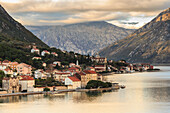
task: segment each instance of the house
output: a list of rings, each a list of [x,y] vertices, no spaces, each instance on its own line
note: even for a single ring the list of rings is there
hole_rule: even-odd
[[[45,63],[43,63],[42,66],[45,67],[48,65]]]
[[[58,57],[58,54],[54,52],[51,52],[51,54],[57,57]]]
[[[19,75],[31,75],[32,69],[33,68],[29,65],[24,63],[19,63],[21,64],[18,64],[16,68]]]
[[[31,49],[31,53],[33,53],[40,54],[40,50],[35,47]]]
[[[30,92],[34,91],[34,88],[35,82],[34,78],[31,77],[26,75],[22,75],[24,76],[19,76],[19,83],[21,86],[21,91],[24,92]]]
[[[75,67],[71,67],[67,69],[71,72],[75,72],[79,71],[79,69]]]
[[[94,67],[96,72],[101,72],[106,71],[106,66],[104,65],[95,65],[95,67]]]
[[[11,62],[12,61],[5,60],[1,63],[4,65],[9,66]]]
[[[81,79],[81,88],[85,88],[87,84],[87,78],[85,73],[84,72],[80,72],[73,75],[78,78],[80,81]]]
[[[52,63],[59,66],[61,66],[61,62],[57,61],[56,61]]]
[[[101,74],[97,74],[97,79],[98,81],[102,81],[103,80],[103,76]]]
[[[69,67],[75,67],[77,65],[75,63],[71,63],[70,62]]]
[[[3,70],[7,68],[7,65],[1,64],[0,65],[0,70]]]
[[[86,70],[96,71],[95,70],[95,68],[93,67],[87,67]]]
[[[91,80],[97,80],[97,73],[95,71],[87,70],[82,71],[86,74],[87,82]]]
[[[10,77],[6,78],[3,78],[2,83],[2,89],[8,92],[9,93],[16,93],[20,91],[19,78],[17,77]]]
[[[47,79],[47,75],[45,73],[42,69],[37,69],[39,70],[34,71],[34,76],[37,80],[39,78],[43,79]]]
[[[66,77],[65,80],[65,85],[71,85],[72,86],[72,90],[73,89],[81,88],[81,82],[77,77],[73,76],[68,76],[70,77]]]
[[[9,65],[9,66],[13,71],[16,70],[16,66],[20,63],[16,62],[11,62]]]
[[[51,53],[46,50],[45,50],[41,52],[41,56],[46,56],[44,55],[49,54]]]
[[[65,82],[65,78],[67,78],[67,77],[72,75],[68,72],[55,72],[53,75],[54,79],[57,81],[61,82]]]
[[[95,62],[101,64],[106,64],[107,62],[107,58],[94,57],[91,58],[92,62]]]
[[[12,70],[8,68],[9,69],[4,69],[4,73],[7,75],[13,75],[13,71]]]
[[[32,60],[35,60],[33,59],[37,60],[41,60],[43,58],[39,57],[33,57]]]
[[[88,70],[84,70],[84,71],[74,74],[74,76],[75,76],[79,79],[81,80],[81,87],[84,88],[86,87],[87,83],[91,80],[98,80],[98,76],[96,72],[94,71]]]

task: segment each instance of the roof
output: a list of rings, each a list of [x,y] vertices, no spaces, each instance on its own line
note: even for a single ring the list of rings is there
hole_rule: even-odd
[[[25,67],[32,67],[30,65],[23,63],[21,63],[17,66],[23,65]]]
[[[95,65],[95,67],[106,67],[103,65]]]
[[[10,63],[10,61],[6,60],[5,60],[1,63]]]
[[[77,70],[79,68],[73,67],[72,67],[67,70]]]
[[[13,71],[9,69],[9,68],[4,70],[7,72],[10,71]]]
[[[46,50],[42,51],[48,53],[50,53]]]
[[[67,77],[74,82],[79,81],[80,81],[77,77],[73,76],[69,76],[71,77]]]
[[[95,71],[87,70],[82,71],[87,74],[97,74]]]
[[[33,80],[35,79],[29,76],[24,75],[20,77],[22,78],[19,80]]]
[[[59,75],[67,74],[71,74],[67,72],[55,72],[55,74],[61,74]]]
[[[11,62],[11,65],[18,65],[20,63],[16,62]]]
[[[38,51],[40,50],[36,48],[32,48],[34,49],[33,50]]]

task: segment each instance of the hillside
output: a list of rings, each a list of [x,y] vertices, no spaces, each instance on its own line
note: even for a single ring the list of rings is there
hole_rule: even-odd
[[[167,9],[162,12],[155,18],[150,22],[145,25],[141,28],[137,30],[133,33],[124,39],[123,39],[112,44],[100,51],[99,53],[101,56],[105,56],[111,59],[117,60],[124,59],[130,62],[140,62],[159,63],[170,63],[170,8]]]
[[[119,27],[116,26],[103,21],[98,21],[100,22],[90,22],[73,24],[61,26],[27,26],[25,27],[31,31],[44,42],[48,45],[50,46],[59,48],[63,50],[72,51],[82,54],[89,54],[93,55],[96,52],[114,42],[123,38],[127,36],[135,30],[132,30]]]
[[[29,31],[23,26],[12,18],[5,10],[1,5],[0,8],[0,61],[7,60],[13,61],[22,62],[32,65],[33,67],[38,69],[41,68],[42,68],[42,64],[43,62],[47,63],[47,65],[52,63],[55,61],[60,61],[63,65],[67,64],[67,65],[71,62],[75,62],[78,60],[80,64],[87,64],[91,63],[89,59],[85,58],[88,56],[84,56],[73,52],[67,53],[69,52],[64,52],[59,49],[53,48],[51,48],[44,43]],[[57,56],[51,55],[46,55],[43,57],[35,53],[31,53],[31,47],[32,45],[36,45],[38,49],[42,52],[42,50],[48,50],[51,54],[51,52],[55,52],[59,55]],[[32,60],[33,57],[40,57],[43,59],[39,60]]]

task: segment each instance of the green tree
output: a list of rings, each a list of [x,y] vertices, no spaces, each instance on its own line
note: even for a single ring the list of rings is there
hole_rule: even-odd
[[[43,91],[47,91],[46,92],[50,91],[50,89],[46,87],[46,89],[45,87]]]

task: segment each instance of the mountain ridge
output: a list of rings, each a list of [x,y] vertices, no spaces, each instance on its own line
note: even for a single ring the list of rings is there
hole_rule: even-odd
[[[116,26],[111,24],[104,21],[95,21],[91,22],[88,22],[72,24],[67,25],[51,26],[27,26],[25,27],[31,31],[44,42],[50,46],[53,46],[59,48],[63,50],[70,51],[74,51],[81,54],[88,54],[92,55],[97,52],[101,49],[106,46],[112,42],[116,41],[125,37],[129,34],[133,32],[134,30],[127,29]]]
[[[170,63],[169,57],[170,55],[170,50],[169,46],[170,42],[170,32],[169,34],[170,28],[170,7],[162,12],[152,20],[148,23],[142,27],[135,31],[131,34],[125,38],[116,42],[101,50],[100,50],[99,54],[102,56],[105,56],[111,59],[117,60],[124,59],[130,62],[140,62],[159,63]]]

